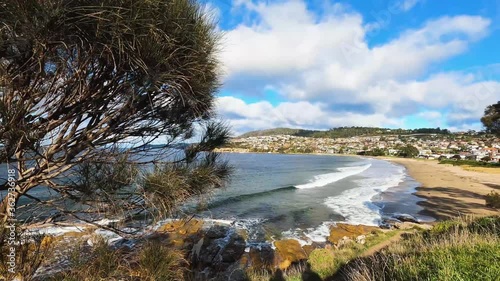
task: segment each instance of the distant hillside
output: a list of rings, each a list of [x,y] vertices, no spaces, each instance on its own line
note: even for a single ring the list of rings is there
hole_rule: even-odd
[[[433,128],[405,129],[395,129],[372,127],[339,127],[323,131],[317,130],[292,129],[290,128],[279,128],[263,130],[253,131],[244,134],[240,136],[242,138],[260,136],[283,135],[304,136],[308,137],[329,138],[343,138],[359,136],[386,135],[396,135],[419,134],[451,134],[447,129]]]
[[[272,129],[260,130],[248,132],[238,137],[242,138],[251,137],[261,136],[282,135],[306,136],[312,136],[312,134],[322,131],[306,130],[302,129],[282,128],[274,128]]]

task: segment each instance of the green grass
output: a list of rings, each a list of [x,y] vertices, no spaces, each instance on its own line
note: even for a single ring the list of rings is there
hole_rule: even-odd
[[[384,280],[438,280],[442,281],[451,280],[500,280],[500,217],[490,217],[471,221],[468,219],[442,222],[437,224],[433,230],[415,234],[411,238],[394,243],[380,253],[366,258],[355,259],[338,274],[344,276],[346,280],[359,281]]]
[[[438,162],[441,164],[450,164],[454,166],[462,166],[467,165],[465,166],[479,167],[483,167],[500,168],[500,163],[495,163],[478,161],[468,160],[459,160],[445,159]]]

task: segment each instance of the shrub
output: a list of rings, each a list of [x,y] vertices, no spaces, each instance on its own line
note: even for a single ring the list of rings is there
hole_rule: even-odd
[[[489,207],[499,209],[500,207],[500,194],[495,191],[491,191],[490,193],[485,196],[486,206]]]
[[[185,261],[182,252],[174,250],[158,242],[148,242],[144,247],[139,254],[139,273],[141,280],[153,281],[158,280],[184,280],[183,275],[186,262]]]
[[[49,255],[53,246],[53,240],[50,236],[38,235],[29,235],[23,230],[20,227],[16,226],[16,240],[15,238],[16,245],[14,245],[16,254],[15,257],[15,275],[9,272],[9,266],[8,262],[10,261],[8,255],[12,246],[7,239],[10,229],[0,224],[0,280],[15,280],[16,277],[26,281],[33,280],[35,273]]]

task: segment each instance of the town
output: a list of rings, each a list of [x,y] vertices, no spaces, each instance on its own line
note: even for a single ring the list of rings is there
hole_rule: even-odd
[[[500,138],[492,136],[466,133],[455,133],[453,134],[422,134],[367,136],[360,136],[344,138],[320,138],[285,135],[254,136],[233,138],[227,146],[218,150],[224,152],[249,152],[272,153],[303,153],[336,154],[366,155],[381,156],[396,156],[415,157],[431,159],[456,159],[492,162],[500,162]],[[402,154],[408,148],[415,152]]]

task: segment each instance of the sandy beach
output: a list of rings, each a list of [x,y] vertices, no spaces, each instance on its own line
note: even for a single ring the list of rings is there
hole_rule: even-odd
[[[498,168],[466,170],[459,166],[446,165],[440,164],[435,160],[424,160],[393,158],[383,158],[386,160],[394,162],[405,166],[410,176],[422,184],[417,190],[416,195],[426,200],[419,203],[424,209],[422,214],[431,216],[439,220],[452,218],[461,215],[491,215],[500,214],[500,211],[485,206],[485,201],[483,196],[494,190],[500,193],[500,174]]]

